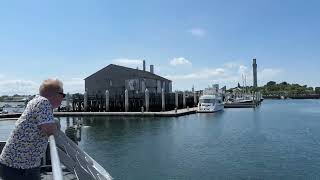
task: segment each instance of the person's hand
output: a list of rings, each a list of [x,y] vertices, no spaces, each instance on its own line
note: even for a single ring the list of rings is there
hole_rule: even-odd
[[[59,120],[57,119],[54,120],[57,125],[57,129],[60,130],[61,129],[61,125]]]

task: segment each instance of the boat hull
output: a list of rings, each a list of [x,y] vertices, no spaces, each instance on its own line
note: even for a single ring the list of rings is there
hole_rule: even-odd
[[[197,111],[197,112],[202,113],[213,113],[224,110],[224,105],[222,104],[218,104],[220,105],[216,105],[212,108],[211,106],[211,108],[207,108],[199,107]]]

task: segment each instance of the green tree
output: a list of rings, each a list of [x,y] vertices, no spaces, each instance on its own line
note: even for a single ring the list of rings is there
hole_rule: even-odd
[[[268,86],[272,86],[276,85],[276,82],[274,81],[270,81],[265,85]]]
[[[281,82],[280,85],[287,86],[289,84],[286,82]]]

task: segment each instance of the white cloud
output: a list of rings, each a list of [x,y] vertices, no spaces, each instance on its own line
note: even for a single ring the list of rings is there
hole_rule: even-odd
[[[177,57],[179,58],[174,58],[170,61],[170,65],[174,66],[183,65],[187,65],[191,66],[193,64],[191,62],[183,57]]]
[[[280,75],[280,74],[284,72],[282,69],[266,68],[258,72],[258,79],[261,78],[259,79],[266,80],[271,80],[271,79],[276,77]]]
[[[38,94],[39,84],[33,81],[27,80],[2,80],[4,81],[0,81],[0,95],[11,95],[18,94],[22,95],[33,94]]]
[[[67,79],[63,81],[64,87],[64,92],[67,93],[73,94],[74,93],[84,93],[85,85],[85,83],[84,78],[70,78],[72,79]]]
[[[134,67],[134,68],[138,66],[141,66],[142,64],[142,60],[136,59],[118,58],[120,59],[114,59],[113,58],[112,63],[123,66],[130,67]]]
[[[189,32],[193,35],[197,37],[204,37],[206,35],[206,31],[204,29],[200,28],[193,28],[188,31]]]
[[[230,62],[226,63],[222,66],[229,69],[235,68],[238,68],[239,66],[239,64],[233,62]]]
[[[199,87],[205,88],[209,85],[214,83],[218,83],[221,85],[226,85],[229,87],[235,87],[239,81],[242,85],[243,81],[243,78],[246,78],[246,84],[250,86],[252,85],[252,70],[248,67],[244,65],[235,63],[226,63],[220,68],[203,68],[189,73],[181,74],[171,74],[164,76],[173,81],[175,86],[184,87],[190,88],[194,84]],[[265,68],[258,71],[258,84],[263,83],[271,80],[283,73],[283,70],[275,68]]]
[[[238,70],[239,74],[247,76],[249,72],[248,71],[248,67],[243,65],[240,65]]]
[[[0,95],[12,95],[16,94],[23,95],[31,95],[38,94],[40,84],[42,83],[38,82],[35,82],[31,80],[4,80],[0,79]],[[63,84],[64,88],[64,92],[69,93],[83,93],[85,84],[84,82],[84,78],[72,78],[68,79],[62,79]]]
[[[164,76],[167,78],[171,80],[177,80],[175,81],[184,80],[188,80],[186,81],[193,80],[205,80],[214,78],[217,79],[223,78],[226,76],[226,72],[225,69],[221,68],[217,68],[215,69],[204,69],[200,71],[187,74],[175,75],[170,75]]]

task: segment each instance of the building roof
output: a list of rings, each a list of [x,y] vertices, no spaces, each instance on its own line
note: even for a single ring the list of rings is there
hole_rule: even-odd
[[[118,65],[112,64],[109,65],[103,68],[89,76],[85,78],[85,80],[91,77],[100,72],[107,71],[109,70],[107,69],[121,69],[126,71],[127,72],[139,74],[140,77],[152,79],[159,79],[164,81],[168,81],[172,82],[171,80],[167,79],[153,73],[146,71],[135,69]]]

